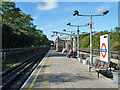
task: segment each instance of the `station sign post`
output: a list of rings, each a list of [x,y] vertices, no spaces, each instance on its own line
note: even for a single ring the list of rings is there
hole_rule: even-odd
[[[110,35],[109,34],[105,34],[105,35],[100,36],[100,60],[101,60],[105,62],[110,62]]]

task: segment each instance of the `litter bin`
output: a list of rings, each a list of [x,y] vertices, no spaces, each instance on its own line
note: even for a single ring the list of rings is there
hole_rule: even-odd
[[[120,84],[120,72],[117,70],[113,71],[112,70],[113,77],[113,81],[118,84]]]
[[[84,59],[82,60],[83,62],[83,64],[88,64],[88,60]]]

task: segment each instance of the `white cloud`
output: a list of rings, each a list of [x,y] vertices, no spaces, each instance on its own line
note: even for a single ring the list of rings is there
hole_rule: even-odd
[[[41,15],[39,14],[41,13],[37,14],[33,17],[34,21],[38,19],[37,18]]]
[[[97,8],[97,13],[101,12],[107,9],[109,9],[109,7],[107,6],[102,6]]]
[[[38,5],[37,9],[40,10],[49,10],[53,9],[58,8],[58,4],[56,0],[50,0],[50,2],[47,1],[49,0],[43,0],[45,3],[45,5],[40,5],[42,4]]]

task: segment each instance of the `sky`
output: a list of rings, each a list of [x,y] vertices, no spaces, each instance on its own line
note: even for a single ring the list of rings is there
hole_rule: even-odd
[[[100,16],[94,17],[92,18],[92,22],[95,23],[95,28],[94,26],[93,30],[98,32],[106,30],[111,31],[109,30],[113,29],[118,26],[118,2],[56,2],[56,0],[51,0],[54,2],[48,2],[45,0],[42,1],[44,2],[14,2],[16,3],[16,7],[18,7],[26,14],[31,14],[31,16],[34,20],[33,21],[34,25],[37,25],[36,29],[41,29],[46,36],[47,34],[48,39],[53,40],[55,40],[56,37],[51,37],[52,33],[52,31],[56,31],[63,32],[63,29],[65,29],[68,31],[77,31],[77,29],[76,27],[72,27],[65,25],[68,23],[70,23],[74,25],[84,25],[90,22],[90,18],[89,17],[73,16],[74,11],[77,10],[78,10],[80,14],[85,15],[98,14],[102,14],[104,10],[109,10],[109,12],[108,14],[104,16]],[[90,32],[90,31],[89,27],[81,27],[80,30],[82,32]]]

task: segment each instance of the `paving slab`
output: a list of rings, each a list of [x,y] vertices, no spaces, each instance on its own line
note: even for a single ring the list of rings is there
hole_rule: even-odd
[[[95,72],[88,72],[88,65],[85,65],[79,62],[77,59],[73,58],[67,58],[66,55],[61,53],[62,52],[57,52],[54,50],[53,49],[50,53],[49,57],[46,57],[46,58],[36,70],[29,80],[28,81],[24,87],[25,88],[33,89],[36,88],[50,88],[54,90],[60,90],[58,89],[65,90],[69,89],[74,90],[76,90],[81,88],[81,90],[95,90],[99,88],[102,90],[112,88],[113,90],[119,87],[118,86],[118,85],[113,82],[113,80],[105,78],[105,77],[100,76],[100,78],[97,78],[97,73]]]

